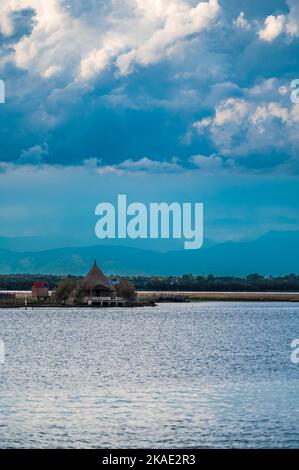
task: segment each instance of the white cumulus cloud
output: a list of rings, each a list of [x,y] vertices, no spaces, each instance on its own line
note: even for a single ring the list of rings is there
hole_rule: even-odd
[[[238,18],[234,20],[234,25],[238,28],[246,30],[250,30],[251,28],[251,26],[247,19],[246,20],[245,13],[242,11],[238,17]]]
[[[283,15],[273,16],[275,15],[269,15],[265,20],[264,27],[263,29],[259,31],[259,37],[263,40],[269,42],[273,41],[275,39],[283,32],[285,25],[285,16]]]
[[[3,35],[10,36],[14,33],[12,14],[23,9],[31,9],[35,12],[34,23],[31,33],[23,37],[14,44],[8,54],[2,61],[13,60],[18,67],[47,79],[62,72],[74,80],[84,81],[92,79],[114,65],[120,74],[125,75],[132,71],[134,65],[147,66],[173,54],[177,45],[187,40],[190,36],[200,33],[209,27],[220,12],[218,0],[198,1],[195,5],[193,0],[108,0],[102,4],[91,4],[87,14],[74,15],[69,5],[59,0],[1,0],[0,13],[0,31]]]
[[[254,153],[281,152],[281,154],[288,154],[291,158],[296,154],[296,150],[299,143],[299,104],[293,105],[287,94],[282,94],[278,81],[274,79],[268,79],[261,84],[250,89],[239,90],[244,95],[240,98],[227,98],[216,106],[214,114],[194,123],[193,127],[200,134],[208,134],[221,154],[227,157],[245,156]]]
[[[276,16],[272,15],[268,16],[265,20],[263,29],[258,32],[260,38],[265,41],[271,42],[281,35],[282,33],[286,33],[289,36],[294,37],[299,36],[299,4],[298,0],[287,0],[290,12],[285,15],[280,15]]]

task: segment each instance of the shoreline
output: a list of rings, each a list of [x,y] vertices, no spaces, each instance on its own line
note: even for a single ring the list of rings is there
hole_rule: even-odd
[[[290,303],[295,302],[299,302],[299,292],[212,292],[162,291],[137,291],[137,300],[121,308],[153,307],[158,303],[181,303],[204,302],[286,302]],[[25,309],[23,308],[32,309],[39,308],[72,309],[93,308],[91,309],[112,308],[120,308],[120,306],[102,306],[94,304],[91,307],[86,304],[69,305],[65,304],[59,304],[52,302],[32,302],[28,299],[27,307],[24,305],[24,299],[20,297],[11,301],[4,300],[0,301],[0,309]]]
[[[51,308],[54,309],[96,309],[111,308],[115,309],[122,308],[131,308],[129,309],[140,307],[154,307],[155,303],[149,300],[147,301],[138,301],[124,305],[103,305],[95,304],[91,305],[83,304],[77,304],[73,305],[67,304],[60,304],[49,302],[28,302],[26,306],[22,301],[16,302],[0,302],[0,309],[23,309],[30,310],[38,308],[39,309]]]
[[[146,300],[150,298],[156,302],[180,302],[178,301],[187,302],[227,301],[244,302],[244,301],[261,302],[265,302],[269,301],[274,302],[280,302],[284,301],[289,302],[299,302],[299,292],[202,292],[191,292],[183,291],[185,292],[165,291],[138,291],[138,298]]]

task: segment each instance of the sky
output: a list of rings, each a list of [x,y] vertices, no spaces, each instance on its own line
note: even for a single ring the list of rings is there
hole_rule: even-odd
[[[115,202],[118,194],[127,194],[130,202],[204,202],[204,236],[217,241],[251,239],[270,231],[299,230],[299,167],[298,152],[299,130],[299,104],[292,101],[292,81],[299,78],[299,0],[122,0],[0,0],[0,79],[5,82],[6,100],[0,107],[0,236],[67,236],[83,240],[94,235],[96,204],[106,201]]]

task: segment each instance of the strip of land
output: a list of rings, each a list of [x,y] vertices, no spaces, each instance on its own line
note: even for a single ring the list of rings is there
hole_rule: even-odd
[[[224,301],[232,302],[299,302],[299,292],[222,292],[190,291],[137,291],[137,297],[133,306],[149,306],[161,302],[226,302]],[[28,298],[28,306],[33,307],[60,307],[67,308],[65,304],[56,303],[52,301],[36,302],[29,300],[30,295],[30,291],[11,291],[16,297],[12,300],[0,300],[0,308],[19,308],[25,306],[25,298]],[[78,304],[78,308],[84,305]]]
[[[259,302],[276,301],[299,302],[299,292],[194,292],[182,291],[178,292],[170,291],[138,291],[138,298],[142,299],[146,299],[150,298],[158,302],[168,301],[172,302],[187,301],[255,301]]]

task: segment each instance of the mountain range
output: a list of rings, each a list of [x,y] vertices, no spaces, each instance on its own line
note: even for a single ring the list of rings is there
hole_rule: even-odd
[[[59,248],[43,249],[39,251],[31,250],[20,251],[21,245],[21,240],[14,239],[13,245],[19,248],[14,250],[3,247],[9,245],[6,239],[0,237],[0,272],[4,274],[23,273],[66,274],[82,275],[87,272],[95,259],[98,261],[105,273],[109,274],[130,275],[180,275],[188,273],[199,274],[231,275],[242,276],[255,272],[265,275],[281,275],[299,272],[299,231],[290,231],[288,232],[270,232],[254,241],[228,242],[218,244],[206,243],[201,250],[181,250],[165,252],[161,252],[124,246],[101,245],[87,246],[74,246]],[[30,246],[31,241],[26,241]]]

